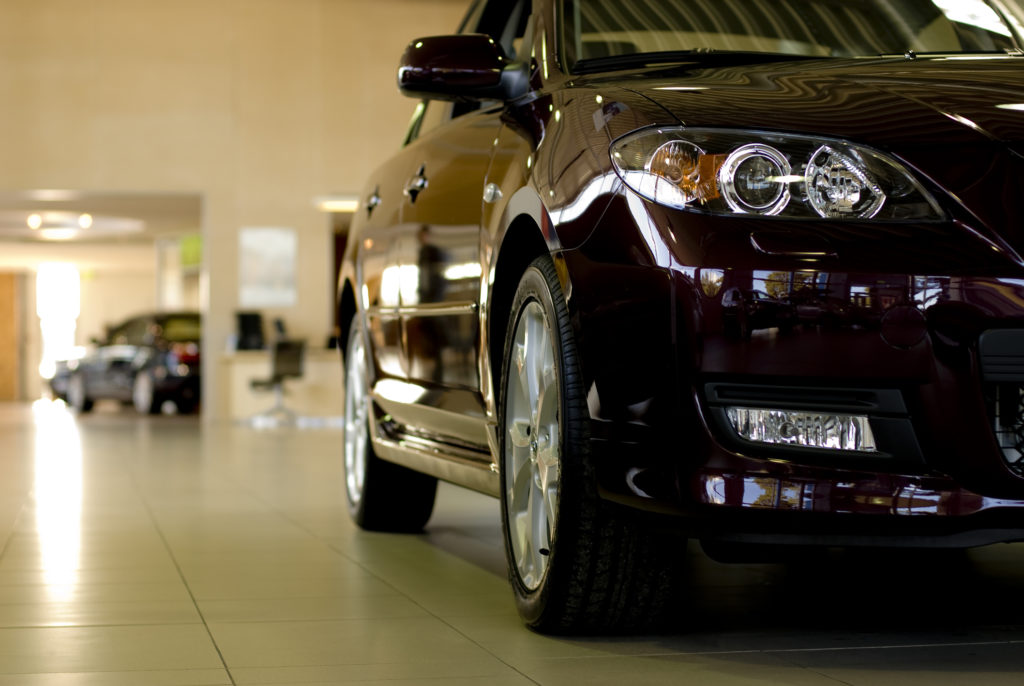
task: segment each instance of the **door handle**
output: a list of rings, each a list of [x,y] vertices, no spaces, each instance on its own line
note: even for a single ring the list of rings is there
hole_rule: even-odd
[[[407,183],[403,192],[410,198],[410,202],[415,203],[418,195],[428,187],[428,180],[425,174],[425,164],[418,171]]]
[[[365,201],[365,205],[368,217],[370,216],[375,208],[381,204],[382,200],[379,194],[379,185]]]

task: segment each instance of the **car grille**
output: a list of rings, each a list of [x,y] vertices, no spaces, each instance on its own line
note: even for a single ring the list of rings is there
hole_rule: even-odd
[[[979,341],[979,349],[983,378],[985,382],[985,396],[988,413],[1006,464],[1017,474],[1024,477],[1024,329],[990,330],[982,334]]]
[[[997,442],[1002,451],[1003,457],[1009,467],[1018,475],[1024,476],[1024,385],[1012,383],[988,383],[986,387],[986,402],[989,416],[991,420]]]

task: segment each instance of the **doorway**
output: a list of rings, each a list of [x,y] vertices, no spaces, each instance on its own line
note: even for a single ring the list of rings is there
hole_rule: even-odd
[[[21,393],[20,375],[21,371],[21,345],[22,335],[21,328],[20,285],[21,280],[19,275],[11,273],[0,273],[0,401],[5,402],[19,400]]]

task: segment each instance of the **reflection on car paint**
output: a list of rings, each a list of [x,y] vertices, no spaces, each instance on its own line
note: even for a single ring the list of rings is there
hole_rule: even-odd
[[[923,516],[946,516],[956,513],[976,513],[999,508],[1021,508],[1018,501],[986,497],[958,488],[947,482],[944,488],[927,486],[908,477],[893,477],[889,479],[874,479],[867,477],[856,481],[840,480],[831,482],[790,480],[776,477],[733,474],[702,474],[699,479],[702,500],[709,505],[728,508],[786,510],[872,515]]]

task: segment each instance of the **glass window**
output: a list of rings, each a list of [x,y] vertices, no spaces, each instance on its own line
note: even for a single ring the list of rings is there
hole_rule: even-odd
[[[139,345],[147,329],[147,320],[136,318],[128,321],[111,330],[108,339],[108,343],[114,345]]]
[[[161,320],[158,334],[164,339],[171,342],[196,342],[200,340],[201,334],[200,316],[195,315],[178,315],[165,318]]]
[[[131,320],[126,327],[126,336],[128,345],[142,345],[146,343],[151,342],[152,338],[151,334],[152,332],[151,322],[147,319],[139,319]]]
[[[1020,0],[1003,0],[1000,13],[984,0],[745,0],[636,0],[627,6],[616,0],[566,0],[566,62],[570,68],[586,68],[586,63],[630,56],[659,54],[666,62],[680,53],[725,51],[765,53],[817,57],[916,53],[998,52],[1018,49],[1024,14]]]

